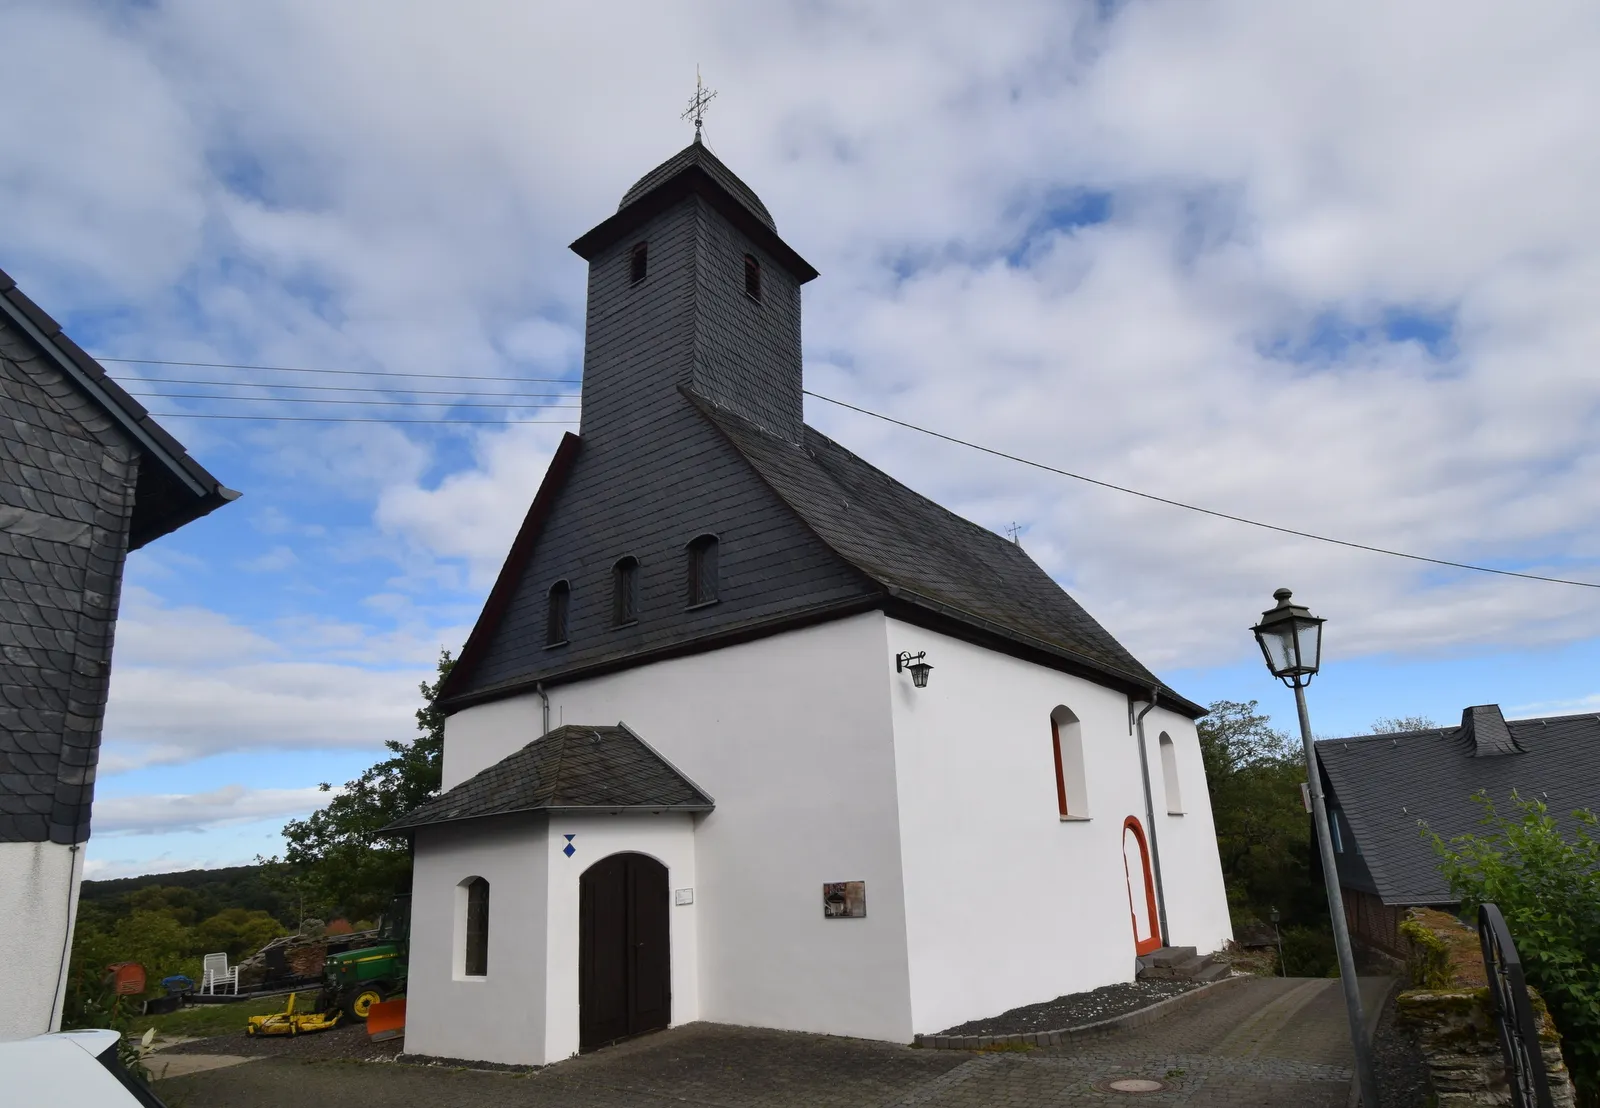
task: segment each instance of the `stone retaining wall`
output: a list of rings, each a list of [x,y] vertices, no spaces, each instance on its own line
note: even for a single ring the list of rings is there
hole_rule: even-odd
[[[1410,962],[1413,967],[1433,967],[1431,974],[1443,979],[1423,983],[1444,987],[1414,988],[1401,993],[1397,1000],[1397,1021],[1415,1032],[1428,1065],[1439,1108],[1459,1108],[1511,1104],[1501,1050],[1490,1008],[1477,932],[1444,912],[1412,909],[1407,920],[1418,924],[1433,940],[1419,936],[1410,940],[1414,948]],[[1574,1108],[1574,1092],[1560,1049],[1560,1038],[1537,991],[1530,991],[1554,1108]],[[1422,946],[1432,947],[1433,957]]]

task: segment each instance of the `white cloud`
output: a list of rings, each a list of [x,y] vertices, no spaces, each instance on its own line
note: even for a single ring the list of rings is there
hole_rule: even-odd
[[[256,789],[234,784],[199,793],[134,795],[97,798],[92,815],[96,834],[155,834],[182,831],[198,832],[262,819],[300,817],[327,805],[336,794],[315,788]]]
[[[277,619],[258,629],[246,628],[227,616],[205,608],[168,606],[146,589],[128,588],[119,625],[100,766],[102,773],[113,774],[146,765],[180,763],[227,751],[253,750],[281,752],[339,747],[379,749],[383,740],[414,736],[418,682],[431,676],[439,644],[456,645],[464,633],[459,627],[437,632],[419,622],[387,632],[319,617]]]

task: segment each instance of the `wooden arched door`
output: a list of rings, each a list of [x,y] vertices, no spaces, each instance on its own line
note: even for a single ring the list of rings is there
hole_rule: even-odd
[[[1160,948],[1161,940],[1157,924],[1158,917],[1153,879],[1149,861],[1149,851],[1142,827],[1137,817],[1129,816],[1125,821],[1122,847],[1130,913],[1137,954],[1142,956]]]
[[[668,870],[659,862],[643,854],[625,853],[608,856],[593,865],[580,876],[580,1051],[589,1051],[627,1037],[669,1026],[671,1013]]]

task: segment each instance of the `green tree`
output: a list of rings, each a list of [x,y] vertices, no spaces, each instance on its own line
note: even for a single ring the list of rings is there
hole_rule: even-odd
[[[1369,730],[1373,734],[1398,734],[1439,728],[1439,724],[1427,716],[1414,715],[1410,716],[1398,716],[1380,717],[1372,723]]]
[[[193,929],[193,944],[204,952],[226,951],[231,961],[241,960],[252,955],[268,942],[287,933],[282,924],[267,912],[236,907],[226,909],[204,920]]]
[[[376,834],[384,826],[439,793],[445,715],[436,705],[437,694],[455,661],[449,651],[441,651],[435,681],[420,684],[424,705],[416,714],[419,736],[412,740],[386,740],[390,755],[347,783],[325,808],[284,826],[285,858],[292,870],[289,893],[303,899],[304,910],[327,916],[337,913],[353,918],[375,918],[382,912],[391,896],[408,886],[411,862],[405,841]],[[332,786],[324,781],[319,788],[331,792]]]
[[[1315,930],[1329,927],[1319,870],[1313,864],[1309,819],[1304,810],[1299,787],[1305,778],[1303,755],[1284,733],[1273,729],[1268,718],[1257,711],[1257,702],[1220,701],[1211,703],[1208,716],[1196,722],[1229,904],[1237,927],[1260,922],[1274,906],[1281,911],[1285,928],[1297,925]]]
[[[1462,903],[1463,915],[1475,913],[1479,904],[1491,902],[1501,908],[1530,982],[1542,994],[1563,1037],[1563,1051],[1584,1104],[1600,1106],[1600,821],[1592,811],[1576,810],[1572,836],[1564,835],[1544,803],[1511,794],[1517,816],[1502,815],[1484,792],[1473,798],[1484,808],[1484,833],[1459,835],[1448,842],[1427,830],[1441,859],[1441,870]]]

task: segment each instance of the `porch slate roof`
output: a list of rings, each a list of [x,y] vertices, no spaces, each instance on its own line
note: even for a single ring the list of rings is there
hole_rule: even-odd
[[[381,834],[403,833],[421,826],[523,812],[588,810],[711,811],[714,800],[621,722],[614,726],[562,725],[384,827]]]

